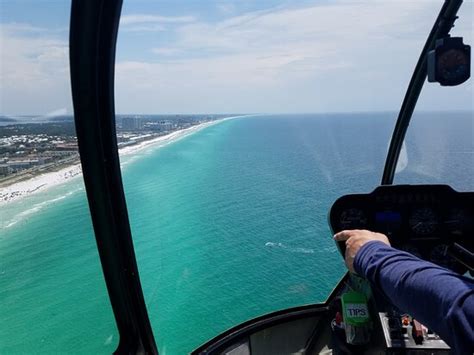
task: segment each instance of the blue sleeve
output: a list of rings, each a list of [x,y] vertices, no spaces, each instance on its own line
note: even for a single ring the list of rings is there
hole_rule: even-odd
[[[441,336],[457,354],[474,354],[474,280],[468,278],[429,262],[420,259],[408,253],[392,248],[379,241],[372,241],[365,244],[358,252],[354,261],[354,268],[357,273],[367,279],[375,287],[384,293],[396,307],[408,313]]]

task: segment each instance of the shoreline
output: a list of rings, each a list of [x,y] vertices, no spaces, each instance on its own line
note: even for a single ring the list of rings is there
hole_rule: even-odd
[[[12,202],[33,194],[64,183],[72,179],[82,175],[82,171],[80,162],[65,167],[57,171],[46,172],[26,180],[17,182],[0,188],[0,207]],[[133,154],[161,143],[160,147],[177,141],[180,139],[195,133],[213,125],[232,119],[246,117],[246,115],[241,115],[205,122],[183,129],[172,132],[166,135],[147,140],[131,146],[124,147],[119,149],[119,156],[121,157]]]

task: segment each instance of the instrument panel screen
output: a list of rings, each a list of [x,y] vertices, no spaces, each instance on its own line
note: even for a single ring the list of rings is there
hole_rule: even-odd
[[[401,221],[401,213],[397,212],[389,211],[383,211],[381,212],[376,212],[375,217],[376,223],[400,223]]]

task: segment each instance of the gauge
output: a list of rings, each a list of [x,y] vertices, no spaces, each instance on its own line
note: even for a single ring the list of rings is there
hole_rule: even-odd
[[[414,210],[411,215],[409,219],[409,224],[412,231],[419,235],[429,235],[434,233],[438,227],[438,223],[436,215],[432,208],[424,207],[420,208]]]
[[[460,78],[464,76],[468,69],[468,58],[465,53],[459,50],[455,49],[451,49],[447,51],[440,54],[438,58],[438,71],[441,76],[444,80],[451,81],[456,81]]]
[[[427,64],[428,68],[428,82],[438,82],[443,86],[453,86],[461,84],[470,78],[470,46],[464,44],[462,37],[448,37],[438,40],[436,43],[435,49],[429,52]]]
[[[448,219],[443,222],[447,230],[450,234],[459,236],[469,232],[473,225],[472,215],[465,209],[459,208],[455,208],[449,212]]]
[[[365,214],[361,209],[355,208],[345,209],[341,214],[340,219],[340,226],[341,230],[350,229],[354,229],[363,228],[367,226],[367,218]]]

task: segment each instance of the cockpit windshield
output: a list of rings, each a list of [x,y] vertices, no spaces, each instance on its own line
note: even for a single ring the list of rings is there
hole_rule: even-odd
[[[165,354],[186,354],[226,330],[258,316],[293,307],[324,302],[346,271],[328,226],[328,210],[341,194],[370,192],[380,184],[390,139],[402,100],[422,48],[443,1],[308,1],[293,3],[284,0],[248,1],[124,1],[119,27],[115,68],[115,128],[125,194],[142,290],[159,352]],[[111,353],[117,346],[119,338],[100,265],[79,163],[70,92],[68,45],[70,3],[27,0],[19,3],[1,2],[0,35],[0,281],[0,353],[62,352]],[[454,89],[426,83],[402,149],[395,179],[395,183],[447,183],[460,190],[474,190],[473,100],[472,79]],[[465,3],[453,33],[472,45],[472,3]],[[364,218],[352,210],[343,219]]]
[[[0,354],[35,353],[111,353],[116,349],[119,339],[102,272],[82,178],[72,111],[68,49],[70,1],[0,1],[0,8]]]
[[[137,155],[123,154],[125,187],[141,276],[150,317],[159,348],[170,353],[186,352],[233,326],[266,313],[300,305],[324,301],[344,272],[343,264],[337,257],[327,224],[327,211],[336,198],[344,193],[370,191],[379,184],[393,125],[414,66],[439,8],[432,3],[371,2],[293,5],[268,3],[265,9],[242,6],[241,2],[232,2],[202,14],[179,4],[170,11],[165,4],[157,5],[145,17],[142,5],[125,3],[119,32],[117,72],[117,106],[121,112],[141,112],[141,115],[124,115],[119,135],[152,131],[163,136],[159,149],[145,143]],[[167,22],[152,16],[169,10]],[[433,110],[451,109],[434,101]],[[141,49],[136,42],[139,37],[148,39]],[[464,107],[469,108],[472,101],[464,96]],[[178,115],[155,114],[159,112],[175,112],[179,109]],[[177,131],[175,138],[165,138],[170,131]],[[221,118],[211,114],[229,112]],[[122,127],[133,124],[135,129]]]
[[[449,184],[459,191],[474,191],[474,150],[473,81],[469,80],[462,85],[454,87],[443,87],[437,84],[426,83],[418,101],[401,153],[394,182],[399,184],[404,183],[418,184],[422,183],[439,184]],[[472,43],[473,27],[473,2],[465,2],[458,13],[459,17],[451,33],[452,37],[463,37],[466,43]]]

